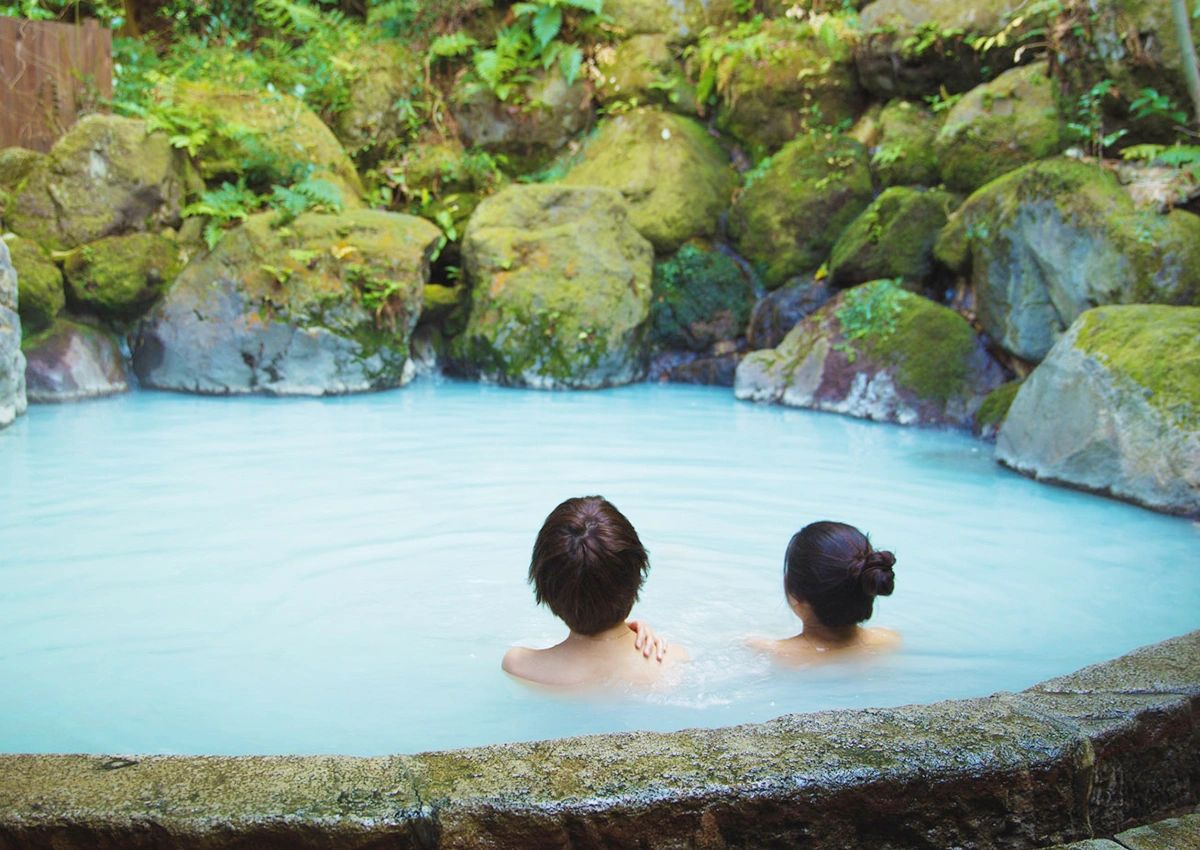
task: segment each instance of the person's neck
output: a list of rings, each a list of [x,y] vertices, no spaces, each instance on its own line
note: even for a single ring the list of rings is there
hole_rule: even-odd
[[[817,646],[830,647],[840,647],[856,642],[862,633],[859,625],[851,624],[846,626],[830,627],[814,619],[804,619],[801,633],[798,637]]]
[[[564,642],[564,646],[587,651],[597,651],[619,645],[617,642],[622,639],[630,640],[632,646],[632,632],[624,622],[621,622],[597,634],[585,635],[572,630]]]

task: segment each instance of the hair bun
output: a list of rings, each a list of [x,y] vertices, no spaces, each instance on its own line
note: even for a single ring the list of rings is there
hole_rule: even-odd
[[[867,554],[863,561],[859,579],[863,591],[869,597],[874,597],[880,595],[886,596],[892,594],[894,587],[894,576],[893,567],[896,559],[891,551],[883,551],[873,551]]]

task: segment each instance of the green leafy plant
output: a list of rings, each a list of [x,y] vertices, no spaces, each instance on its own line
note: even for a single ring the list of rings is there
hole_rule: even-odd
[[[1105,79],[1096,83],[1078,97],[1074,110],[1074,116],[1066,122],[1066,130],[1068,137],[1083,144],[1089,153],[1096,156],[1101,156],[1106,148],[1110,147],[1128,133],[1127,128],[1105,132],[1105,100],[1116,96],[1115,83],[1110,79]]]
[[[843,302],[835,314],[841,327],[842,341],[833,347],[847,356],[851,364],[857,356],[852,342],[869,337],[886,338],[895,333],[902,310],[903,291],[900,279],[893,279],[870,286],[862,286],[849,290],[843,298]]]
[[[340,212],[342,208],[342,197],[340,189],[334,184],[324,179],[309,177],[291,186],[275,185],[267,202],[270,207],[278,212],[273,225],[279,227],[290,223],[301,214],[308,211]]]
[[[186,206],[182,211],[184,217],[204,216],[208,219],[203,229],[203,239],[210,250],[215,247],[223,235],[224,229],[231,223],[245,221],[247,217],[262,205],[258,194],[247,188],[243,179],[236,183],[224,182],[219,188],[206,190],[198,200]]]
[[[1196,179],[1200,180],[1200,145],[1175,144],[1175,145],[1144,144],[1130,146],[1122,151],[1122,155],[1126,160],[1139,161],[1167,166],[1186,172]]]
[[[1186,124],[1187,116],[1184,111],[1176,108],[1168,95],[1159,93],[1156,89],[1147,87],[1140,90],[1138,97],[1131,102],[1129,107],[1133,117],[1137,120],[1164,118],[1178,125]]]

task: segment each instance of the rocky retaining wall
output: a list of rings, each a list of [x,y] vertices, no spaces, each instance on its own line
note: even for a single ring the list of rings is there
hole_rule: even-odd
[[[523,848],[849,848],[1032,848],[1094,836],[1195,803],[1200,793],[1200,635],[1200,630],[1016,693],[918,706],[785,716],[767,723],[710,730],[605,735],[385,758],[313,757],[214,757],[0,756],[0,848]]]

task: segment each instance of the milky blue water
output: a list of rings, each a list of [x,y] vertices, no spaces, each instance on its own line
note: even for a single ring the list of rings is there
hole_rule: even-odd
[[[592,393],[538,393],[454,383],[419,383],[401,391],[329,400],[215,399],[146,392],[79,405],[39,406],[0,435],[0,752],[387,754],[606,731],[724,725],[819,709],[894,705],[1011,690],[1200,626],[1200,529],[1194,524],[1096,497],[1031,482],[994,465],[990,447],[962,434],[898,428],[829,415],[738,403],[727,390],[646,385]],[[535,607],[525,578],[532,541],[547,512],[565,496],[605,494],[633,521],[651,553],[652,570],[636,611],[696,657],[674,689],[566,698],[528,689],[499,671],[500,656],[511,643],[548,646],[566,633],[548,612]],[[855,522],[898,556],[896,595],[879,601],[874,621],[903,633],[902,651],[879,662],[781,670],[744,647],[746,635],[788,636],[798,630],[780,589],[782,550],[796,528],[821,517]]]

